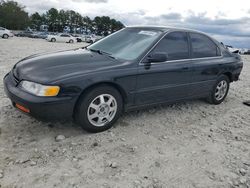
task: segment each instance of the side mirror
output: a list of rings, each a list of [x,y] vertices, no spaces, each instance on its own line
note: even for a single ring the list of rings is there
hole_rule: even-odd
[[[157,53],[153,53],[149,55],[147,59],[148,59],[149,62],[155,62],[155,63],[159,62],[163,62],[167,61],[168,57],[167,59],[167,53],[161,52],[155,52]]]

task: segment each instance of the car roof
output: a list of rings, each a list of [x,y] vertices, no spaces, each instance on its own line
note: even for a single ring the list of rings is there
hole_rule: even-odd
[[[144,29],[151,30],[149,29],[154,30],[158,30],[163,32],[167,32],[172,30],[177,31],[179,31],[192,32],[206,34],[204,33],[203,32],[191,29],[183,28],[168,26],[129,26],[126,28],[133,28]]]

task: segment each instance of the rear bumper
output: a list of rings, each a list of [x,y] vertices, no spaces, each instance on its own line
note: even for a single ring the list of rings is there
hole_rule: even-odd
[[[232,76],[232,80],[234,81],[238,81],[243,68],[243,62],[242,61],[240,62],[236,65],[235,70]]]
[[[35,96],[24,91],[20,88],[17,85],[17,84],[13,78],[13,77],[9,72],[4,78],[4,88],[5,92],[12,102],[12,103],[16,108],[16,104],[20,105],[24,107],[29,110],[29,113],[26,113],[40,120],[47,121],[59,120],[72,119],[74,110],[75,102],[76,104],[77,97],[41,97]]]

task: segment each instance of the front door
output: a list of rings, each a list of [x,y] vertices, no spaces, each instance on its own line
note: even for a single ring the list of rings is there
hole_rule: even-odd
[[[157,103],[163,102],[174,101],[190,97],[190,83],[193,70],[191,64],[192,60],[190,58],[190,46],[188,42],[188,36],[186,32],[175,31],[167,34],[145,58],[139,65],[138,68],[137,87],[136,91],[135,100],[136,105],[152,104]],[[147,69],[143,63],[147,61],[147,57],[155,53],[167,53],[167,61],[161,62],[157,62],[151,63],[151,66]]]

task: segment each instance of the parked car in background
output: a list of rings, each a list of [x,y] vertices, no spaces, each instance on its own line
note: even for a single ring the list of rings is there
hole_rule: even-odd
[[[48,37],[48,33],[46,32],[35,32],[37,33],[33,33],[31,36],[32,38],[36,38],[45,39]]]
[[[57,42],[72,43],[77,42],[76,38],[72,36],[69,34],[61,33],[63,34],[52,35],[48,35],[48,37],[46,39],[47,41],[52,42]]]
[[[10,38],[8,37],[13,37],[14,36],[12,32],[12,31],[9,30],[5,28],[1,27],[0,28],[0,37],[6,39]]]
[[[85,37],[85,42],[92,44],[103,38],[103,36],[93,35],[89,35]]]
[[[237,48],[233,48],[235,47],[229,45],[225,45],[228,50],[233,53],[239,53],[240,51],[241,50]]]
[[[53,53],[30,56],[18,62],[4,78],[4,88],[13,105],[24,112],[40,119],[44,120],[72,118],[86,130],[92,132],[100,132],[110,128],[124,111],[132,110],[151,105],[158,105],[164,103],[171,103],[188,99],[201,98],[207,99],[209,103],[217,105],[223,102],[229,91],[230,83],[239,79],[243,64],[240,55],[231,53],[227,49],[214,39],[203,33],[191,30],[166,27],[151,27],[127,27],[87,47]]]
[[[249,49],[245,51],[244,54],[246,55],[250,55],[250,50]]]
[[[79,34],[71,34],[71,36],[75,37],[76,41],[79,42],[84,42],[85,41],[85,37],[83,35]]]
[[[16,34],[17,37],[33,37],[31,36],[35,33],[31,31],[22,31]]]
[[[81,41],[81,42],[87,42],[88,41],[88,43],[90,43],[90,40],[89,39],[91,39],[90,35],[86,35],[86,34],[79,35],[78,39],[79,38],[79,41]],[[98,41],[96,39],[93,40],[95,42]],[[93,37],[94,38],[94,37]],[[88,40],[89,40],[89,41]]]

